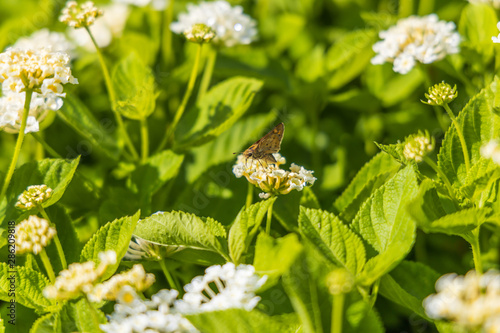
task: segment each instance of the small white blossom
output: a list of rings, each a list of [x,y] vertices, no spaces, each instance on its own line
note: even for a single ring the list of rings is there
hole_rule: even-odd
[[[89,27],[95,22],[96,18],[103,15],[103,11],[94,6],[94,4],[92,1],[88,1],[80,5],[75,1],[68,1],[62,11],[62,13],[58,20],[66,24],[70,27],[76,28]]]
[[[156,10],[164,10],[167,6],[171,0],[114,0],[115,3],[119,3],[137,6],[138,7],[144,7],[151,4],[152,7]]]
[[[481,147],[481,151],[480,151],[482,156],[487,159],[492,159],[494,163],[500,165],[500,141],[498,140],[491,140],[486,144]]]
[[[420,134],[410,136],[406,139],[406,143],[404,147],[403,152],[404,157],[408,160],[413,160],[418,163],[422,162],[424,157],[429,153],[434,150],[434,139],[429,136],[428,133],[423,134],[419,133]]]
[[[182,299],[176,302],[176,308],[183,313],[197,313],[207,311],[212,311],[223,310],[231,308],[240,308],[249,311],[253,309],[261,299],[255,295],[255,291],[259,289],[267,280],[267,276],[261,277],[255,274],[255,270],[253,266],[249,265],[242,265],[236,266],[232,263],[228,263],[222,266],[217,265],[206,268],[206,275],[196,277],[188,284],[183,288],[186,292]]]
[[[399,20],[397,25],[379,33],[381,40],[373,45],[373,49],[377,54],[371,61],[373,65],[378,65],[388,62],[393,62],[393,71],[403,74],[408,73],[415,65],[417,61],[426,64],[434,62],[442,59],[449,54],[454,54],[459,52],[460,35],[455,30],[455,26],[454,22],[439,21],[437,14],[432,14],[424,17],[413,16]]]
[[[28,219],[21,222],[15,228],[15,236],[16,234],[15,244],[16,254],[31,253],[38,254],[47,246],[50,241],[56,234],[56,230],[50,226],[48,221],[32,214]]]
[[[474,270],[468,272],[465,276],[459,276],[455,274],[447,274],[438,279],[436,283],[436,289],[437,293],[429,296],[423,301],[423,305],[428,316],[434,319],[447,320],[451,321],[467,329],[473,330],[477,330],[482,328],[484,332],[497,332],[500,316],[500,274],[495,271],[489,271],[482,275],[478,275]]]
[[[290,172],[279,168],[280,165],[286,163],[285,159],[278,153],[275,153],[276,164],[267,164],[266,166],[258,160],[249,158],[249,160],[242,155],[237,156],[237,162],[233,167],[233,172],[237,178],[245,176],[248,181],[258,187],[264,192],[259,194],[259,197],[264,199],[268,198],[272,195],[287,194],[293,190],[302,191],[304,187],[313,185],[316,179],[313,175],[313,171],[306,170],[304,167],[291,163]]]
[[[22,193],[18,196],[18,200],[16,204],[16,207],[23,210],[29,210],[36,207],[40,205],[51,197],[52,193],[52,189],[46,185],[42,184],[43,185],[34,185],[30,186]]]
[[[75,46],[71,41],[69,41],[64,33],[56,32],[51,31],[44,27],[43,29],[36,31],[28,37],[23,37],[17,40],[11,47],[22,50],[33,50],[48,49],[55,52],[64,52],[72,56]]]
[[[89,28],[98,46],[101,48],[108,46],[114,38],[121,36],[127,20],[130,10],[126,5],[120,3],[116,3],[103,7],[103,15],[98,19]],[[68,29],[68,34],[76,44],[83,47],[88,51],[95,52],[95,47],[88,33],[83,29]]]
[[[178,21],[171,24],[171,30],[176,33],[180,34],[190,29],[193,25],[202,23],[211,28],[215,31],[215,37],[213,42],[217,44],[221,44],[227,47],[231,47],[240,44],[250,44],[256,37],[257,33],[255,20],[243,13],[243,8],[239,6],[232,7],[228,2],[221,0],[212,2],[201,2],[197,5],[187,4],[188,13],[179,14]]]

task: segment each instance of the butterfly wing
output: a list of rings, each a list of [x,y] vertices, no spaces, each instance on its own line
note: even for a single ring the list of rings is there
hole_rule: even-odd
[[[261,152],[264,154],[270,154],[279,152],[284,132],[284,124],[280,123],[256,143],[259,147]]]

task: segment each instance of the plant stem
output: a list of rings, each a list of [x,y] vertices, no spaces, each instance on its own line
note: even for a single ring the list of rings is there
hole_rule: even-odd
[[[138,154],[125,128],[123,120],[121,116],[116,109],[116,95],[111,79],[108,69],[101,51],[89,28],[87,26],[86,29],[95,47],[102,70],[105,82],[109,95],[111,106],[112,111],[114,115],[120,131],[121,131],[126,144],[135,160],[139,158]]]
[[[253,186],[249,181],[248,183],[248,187],[246,201],[246,205],[247,209],[252,203],[253,199]]]
[[[477,273],[482,274],[483,272],[482,264],[481,259],[481,254],[479,240],[479,236],[480,228],[478,225],[478,227],[471,231],[473,237],[472,238],[471,246],[472,250],[475,269]]]
[[[18,136],[14,150],[14,154],[5,179],[0,195],[0,202],[2,201],[6,193],[15,169],[20,153],[22,145],[25,135],[25,130],[29,113],[31,100],[33,91],[29,89],[24,93],[26,93],[24,106],[21,124]]]
[[[443,122],[443,114],[442,110],[438,107],[436,106],[432,106],[439,124],[443,132],[446,132],[448,126]],[[427,90],[431,87],[433,86],[432,83],[430,76],[426,68],[425,69],[425,65],[421,64],[419,67],[422,74],[424,78],[425,89]]]
[[[448,191],[451,198],[458,204],[458,200],[455,195],[455,193],[451,184],[447,176],[445,175],[441,169],[439,169],[435,162],[430,158],[428,156],[424,156],[423,160],[438,174],[443,181]]]
[[[147,159],[149,155],[149,139],[148,126],[147,119],[145,118],[140,120],[140,123],[141,127],[140,127],[142,147],[141,148],[141,161],[144,163]]]
[[[61,158],[63,157],[59,154],[51,147],[50,146],[39,133],[35,132],[32,133],[32,134],[35,139],[39,142],[47,153],[53,157],[57,158]]]
[[[57,250],[63,269],[67,269],[67,263],[61,243],[57,233],[56,233],[53,239],[56,246]],[[43,217],[45,219],[48,221],[50,226],[55,227],[55,226],[51,221],[46,212],[42,206],[38,206],[39,211]]]
[[[334,295],[333,298],[332,318],[331,327],[331,332],[334,333],[342,333],[343,315],[343,311],[345,296],[343,293],[339,293],[341,294]]]
[[[192,93],[195,83],[198,71],[199,64],[201,56],[202,44],[197,44],[197,49],[194,62],[188,83],[183,99],[176,112],[173,121],[167,129],[166,134],[163,139],[159,146],[158,150],[161,151],[166,145],[174,133],[178,123],[182,116],[185,110],[188,101]]]
[[[207,58],[203,75],[201,81],[200,86],[197,97],[197,101],[198,101],[204,96],[210,85],[214,67],[216,62],[217,55],[217,51],[214,47],[210,47],[209,52],[208,50]]]
[[[375,304],[378,294],[380,282],[380,279],[378,279],[373,285],[372,291],[370,295],[370,307],[373,307]]]
[[[53,283],[55,282],[55,276],[54,271],[51,264],[46,252],[43,248],[39,255],[46,270],[50,280],[52,284]]]
[[[399,7],[398,18],[402,18],[410,16],[412,13],[413,15],[413,8],[414,4],[413,0],[400,0],[399,3]]]
[[[266,231],[267,234],[270,235],[271,227],[272,215],[274,202],[272,202],[269,207],[267,213]]]
[[[459,126],[458,122],[452,111],[446,102],[442,105],[447,112],[455,127],[462,147],[465,163],[467,173],[469,173],[470,167],[470,162],[467,147],[463,133]]]
[[[172,51],[172,32],[170,28],[171,22],[172,24],[174,5],[174,0],[169,0],[168,5],[164,10],[163,35],[163,60],[167,66],[174,63],[174,55]]]
[[[434,12],[434,0],[420,0],[419,2],[418,11],[419,12],[417,12],[419,16],[424,16],[430,14]]]
[[[180,290],[176,283],[175,282],[172,276],[168,270],[165,263],[165,260],[161,259],[159,262],[163,272],[171,288],[178,290]]]

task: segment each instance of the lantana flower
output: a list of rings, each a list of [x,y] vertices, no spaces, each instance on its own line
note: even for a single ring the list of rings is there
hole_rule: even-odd
[[[56,230],[50,226],[48,221],[32,214],[28,219],[24,220],[15,227],[16,243],[16,254],[32,253],[39,254],[49,243],[56,234]]]
[[[30,36],[21,38],[16,41],[12,46],[14,48],[24,50],[30,50],[48,49],[55,52],[64,52],[72,56],[75,46],[66,36],[64,33],[52,31],[46,28],[44,28],[34,32]]]
[[[98,17],[103,16],[103,11],[95,6],[92,1],[88,1],[80,5],[75,1],[68,1],[62,11],[62,13],[58,20],[66,24],[70,27],[77,28],[88,27],[92,25]]]
[[[302,191],[304,187],[313,185],[316,179],[313,175],[313,171],[306,170],[305,168],[292,163],[289,171],[281,169],[280,165],[285,164],[287,160],[278,153],[274,153],[276,164],[264,163],[256,159],[246,158],[242,155],[237,156],[237,162],[233,167],[233,172],[237,178],[244,176],[250,183],[260,188],[263,192],[258,195],[262,198],[268,198],[273,195],[288,194],[293,190]]]
[[[29,210],[35,208],[48,200],[52,195],[52,189],[43,183],[42,185],[34,185],[30,186],[22,193],[18,196],[18,200],[15,206],[19,209],[25,210]]]
[[[164,10],[169,2],[174,0],[114,0],[115,3],[119,3],[137,6],[138,7],[144,7],[151,4],[152,7],[156,10]]]
[[[491,159],[496,164],[500,165],[500,140],[496,139],[495,140],[491,140],[486,144],[482,146],[480,152],[483,157],[487,159]]]
[[[460,35],[455,30],[456,26],[453,22],[439,21],[437,14],[432,14],[424,17],[414,16],[399,20],[397,24],[384,31],[379,32],[379,36],[383,39],[373,45],[373,49],[377,54],[371,60],[371,64],[378,65],[388,62],[393,63],[393,70],[398,73],[406,74],[414,67],[417,62],[428,64],[442,59],[449,54],[454,54],[459,52]]]
[[[238,44],[249,44],[257,37],[256,22],[250,17],[243,13],[243,9],[240,5],[232,7],[228,2],[221,0],[211,2],[201,2],[197,5],[191,4],[187,5],[188,12],[180,14],[177,22],[173,22],[170,27],[172,31],[178,34],[184,33],[190,29],[195,25],[201,23],[213,29],[215,33],[214,43],[228,47],[234,46]]]
[[[408,160],[413,160],[418,163],[422,162],[425,156],[434,150],[435,142],[434,138],[430,136],[428,132],[419,132],[418,134],[409,136],[405,141],[405,144],[403,150],[403,156]]]
[[[482,330],[484,332],[498,332],[500,321],[500,273],[492,270],[481,275],[472,270],[464,276],[460,276],[456,274],[447,274],[439,278],[436,283],[436,289],[437,293],[429,296],[423,301],[423,305],[428,316],[434,319],[450,321],[471,331]]]

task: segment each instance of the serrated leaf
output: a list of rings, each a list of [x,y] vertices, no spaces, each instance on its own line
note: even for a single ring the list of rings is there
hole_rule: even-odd
[[[229,231],[228,240],[229,253],[232,260],[235,264],[241,263],[242,256],[244,255],[263,220],[264,216],[266,216],[269,206],[273,205],[277,198],[276,196],[267,200],[261,201],[244,208],[239,212]]]
[[[376,191],[361,208],[350,226],[369,244],[377,251],[378,255],[368,260],[358,279],[361,284],[370,285],[397,265],[411,249],[415,236],[415,224],[407,209],[407,205],[418,194],[418,186],[415,172],[412,166],[407,166]]]
[[[212,141],[200,147],[195,147],[190,151],[193,156],[193,162],[186,166],[186,177],[189,183],[193,183],[196,180],[206,171],[213,166],[236,159],[234,154],[242,151],[247,148],[249,144],[255,142],[258,137],[268,129],[270,124],[275,120],[276,115],[272,113],[262,115],[253,115],[247,118],[240,120],[229,129]],[[217,175],[208,174],[212,178]],[[230,173],[229,177],[234,177]]]
[[[196,328],[205,333],[240,333],[259,332],[276,333],[287,332],[292,333],[297,331],[299,324],[297,320],[291,320],[292,318],[287,315],[287,321],[282,320],[278,317],[269,316],[257,310],[248,311],[241,309],[228,309],[230,310],[220,311],[206,312],[194,315],[187,315],[186,317]]]
[[[146,162],[137,167],[132,173],[128,183],[128,187],[139,196],[139,207],[144,210],[143,214],[149,214],[151,201],[153,194],[157,191],[169,180],[176,176],[184,159],[184,155],[175,154],[175,153],[169,150],[165,150],[148,158]]]
[[[478,207],[483,207],[488,202],[493,203],[496,199],[495,193],[492,193],[492,189],[498,181],[500,177],[500,168],[490,159],[481,158],[477,163],[473,165],[465,180],[464,185],[459,189],[459,193],[464,197],[470,200]]]
[[[113,69],[112,76],[112,80],[117,96],[116,105],[116,109],[119,113],[128,118],[138,120],[145,119],[154,111],[156,98],[154,77],[150,68],[144,64],[135,52],[130,52],[127,56],[120,60]]]
[[[50,284],[49,280],[41,273],[22,266],[15,266],[15,269],[11,269],[6,263],[0,262],[0,300],[10,302],[13,298],[18,303],[28,308],[34,309],[38,314],[49,312],[57,311],[60,307],[61,304],[53,300],[49,300],[43,296],[43,289]],[[12,293],[16,296],[14,298]]]
[[[100,261],[98,256],[101,251],[114,250],[117,256],[117,264],[108,266],[106,272],[102,277],[101,280],[105,280],[111,276],[115,272],[119,265],[121,259],[127,251],[130,241],[141,212],[137,212],[134,216],[127,216],[120,218],[108,223],[99,229],[85,245],[80,256],[80,261],[83,262],[93,260],[97,265]]]
[[[257,79],[241,77],[233,77],[218,84],[209,90],[197,103],[195,107],[191,109],[181,118],[175,134],[175,150],[187,148],[204,144],[214,139],[232,126],[246,111],[250,106],[256,93],[261,89],[263,82]]]
[[[496,116],[493,111],[494,99],[498,89],[499,80],[496,76],[494,81],[472,98],[458,115],[457,120],[460,128],[463,133],[469,155],[471,166],[479,162],[481,158],[480,150],[482,145],[497,137],[500,130],[500,117]],[[451,125],[445,135],[438,157],[438,165],[453,185],[460,187],[466,183],[467,175],[462,148],[455,127]]]
[[[96,308],[92,308],[89,302],[84,299],[81,299],[75,302],[70,302],[66,303],[66,310],[70,320],[71,320],[73,325],[75,325],[78,332],[98,333],[103,331],[99,328],[99,324],[103,324],[107,322],[105,314],[100,310]]]
[[[430,320],[426,315],[422,303],[423,299],[435,292],[434,287],[436,280],[441,276],[429,267],[421,263],[408,261],[402,261],[391,273],[382,277],[379,288],[379,291],[381,295],[398,304],[407,308],[425,319]]]
[[[336,199],[333,205],[334,209],[341,214],[341,218],[347,221],[351,221],[363,202],[366,201],[373,191],[379,187],[391,176],[399,169],[400,165],[388,154],[382,152],[379,153],[363,166],[341,195]]]
[[[299,232],[306,238],[327,258],[333,263],[338,266],[345,267],[354,277],[361,271],[366,260],[366,253],[362,242],[357,235],[339,220],[339,218],[332,213],[320,210],[301,207],[299,218]]]
[[[224,258],[229,259],[229,257],[222,241],[226,236],[224,227],[217,221],[211,219],[211,223],[207,224],[203,219],[193,214],[177,211],[171,212],[159,212],[143,219],[137,224],[134,234],[147,240],[164,245],[176,245],[216,252]]]
[[[396,161],[404,165],[408,164],[403,154],[404,144],[404,143],[389,144],[387,145],[382,144],[375,142],[375,143],[379,149],[389,155]]]
[[[121,140],[112,132],[111,121],[109,118],[104,118],[98,121],[84,104],[75,96],[68,93],[65,99],[61,110],[57,111],[57,115],[68,125],[87,141],[81,141],[90,147],[85,148],[88,153],[94,149],[103,151],[110,159],[117,160],[119,156],[121,148]]]
[[[55,313],[50,313],[37,319],[30,329],[29,333],[62,333],[59,312]]]
[[[305,187],[302,192],[302,195],[300,199],[300,205],[306,208],[321,209],[319,201],[317,197],[314,193],[312,189],[309,187]]]
[[[297,235],[293,233],[287,235],[281,238],[275,239],[265,233],[260,233],[257,239],[255,249],[255,253],[253,265],[257,273],[261,275],[267,275],[268,278],[264,287],[262,288],[269,288],[278,282],[279,278],[289,270],[291,265],[295,262],[298,254],[303,250],[303,246],[299,241]]]

